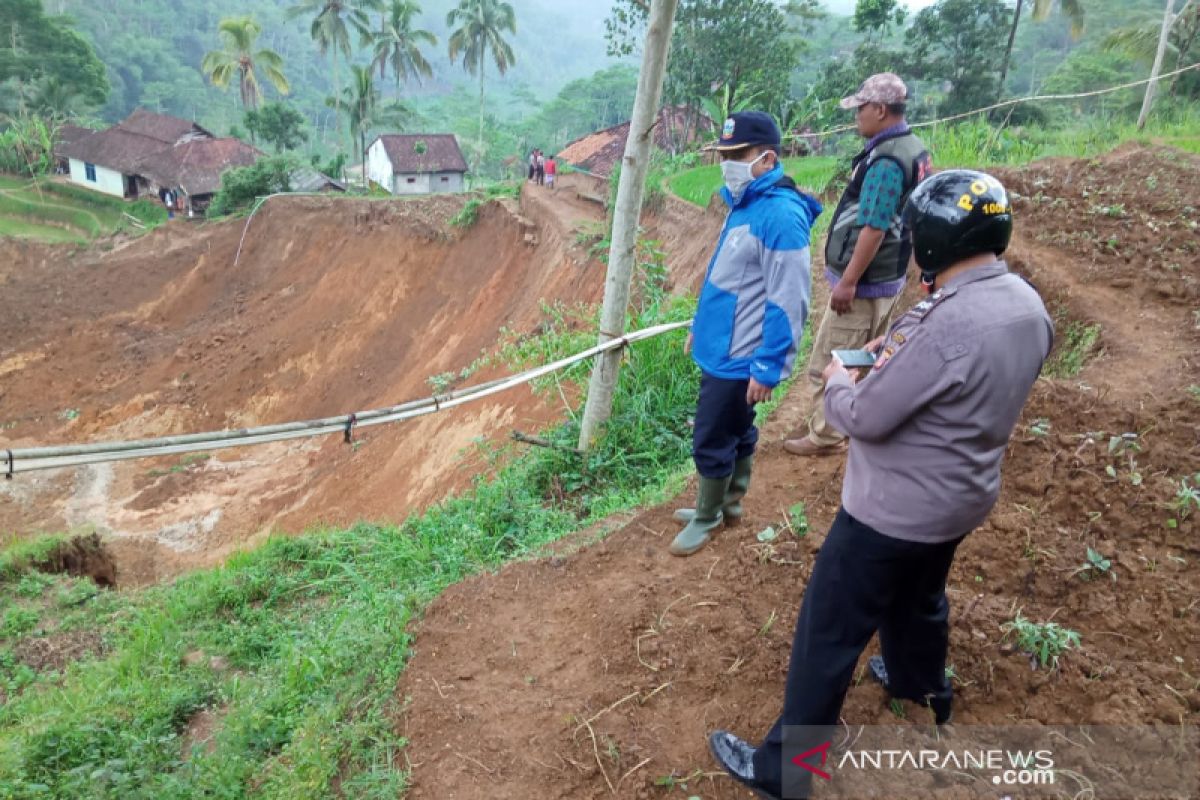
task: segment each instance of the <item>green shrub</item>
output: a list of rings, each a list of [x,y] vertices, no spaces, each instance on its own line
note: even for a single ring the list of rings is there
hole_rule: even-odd
[[[167,209],[159,202],[142,198],[126,205],[125,212],[139,220],[147,229],[152,229],[167,222]]]
[[[219,218],[247,209],[259,198],[280,192],[290,191],[290,175],[297,167],[296,159],[286,156],[275,156],[261,159],[251,166],[231,169],[222,174],[220,187],[207,211],[208,218]]]
[[[521,182],[502,182],[489,185],[472,193],[465,203],[462,209],[449,220],[450,224],[457,227],[468,228],[475,224],[478,218],[479,209],[487,203],[495,199],[504,198],[516,198],[520,196]]]

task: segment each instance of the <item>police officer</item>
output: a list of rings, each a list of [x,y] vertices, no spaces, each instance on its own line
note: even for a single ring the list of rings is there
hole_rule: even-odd
[[[1012,430],[1052,345],[1053,325],[1037,292],[998,259],[1009,243],[1012,221],[1008,196],[998,180],[980,172],[953,170],[934,175],[915,190],[905,208],[917,263],[935,290],[872,345],[879,355],[870,373],[857,381],[836,358],[825,369],[827,419],[851,439],[841,507],[819,553],[799,612],[781,716],[758,748],[722,730],[709,737],[713,755],[735,779],[769,798],[806,796],[812,773],[790,763],[835,726],[858,659],[872,635],[879,631],[883,656],[870,659],[870,671],[891,696],[929,705],[938,724],[950,719],[952,691],[944,673],[948,643],[948,606],[944,588],[955,551],[965,535],[982,523],[998,498],[1001,460]]]

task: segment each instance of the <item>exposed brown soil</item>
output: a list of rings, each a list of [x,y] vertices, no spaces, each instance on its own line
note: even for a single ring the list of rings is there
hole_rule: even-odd
[[[56,547],[40,561],[34,565],[39,571],[56,574],[67,574],[78,577],[88,577],[100,586],[111,587],[116,585],[116,566],[113,558],[98,534],[92,534],[72,537]]]
[[[949,582],[957,722],[986,724],[1200,722],[1199,513],[1183,520],[1169,508],[1180,478],[1200,472],[1200,398],[1193,396],[1200,329],[1196,306],[1196,233],[1181,216],[1200,171],[1196,158],[1128,147],[1093,162],[1051,161],[1002,176],[1020,195],[1012,263],[1034,281],[1066,320],[1100,323],[1101,346],[1078,377],[1039,381],[1008,452],[1002,496],[991,518],[962,545]],[[689,498],[644,511],[608,538],[572,553],[514,565],[452,587],[432,605],[417,630],[414,656],[397,691],[406,708],[396,723],[413,769],[414,799],[747,797],[719,772],[706,751],[706,733],[721,726],[751,738],[761,735],[779,710],[795,615],[811,565],[839,502],[842,457],[800,461],[782,451],[778,441],[806,412],[798,398],[785,403],[767,427],[744,525],[727,530],[695,558],[675,559],[664,548],[676,529],[670,511]],[[1053,620],[1081,632],[1083,648],[1065,655],[1058,670],[1034,670],[1001,629],[1019,611],[1034,621]],[[843,716],[850,725],[895,722],[881,688],[859,680],[852,686]],[[802,538],[785,531],[775,543],[761,544],[754,535],[771,524],[782,531],[786,511],[799,501],[806,505],[810,531]],[[1080,572],[1090,546],[1112,560],[1111,575]],[[1138,452],[1110,455],[1110,436],[1137,433]],[[683,795],[663,782],[691,776]],[[1124,217],[1094,210],[1094,204],[1124,207]],[[921,721],[925,712],[907,704],[907,719]]]
[[[494,349],[500,328],[533,333],[542,320],[541,301],[596,302],[602,289],[604,268],[575,243],[575,230],[585,219],[602,219],[603,209],[580,198],[569,176],[557,193],[529,186],[521,203],[486,205],[476,224],[463,231],[447,225],[463,200],[446,196],[399,203],[292,197],[273,201],[253,220],[237,267],[233,264],[245,223],[174,224],[136,241],[85,251],[0,241],[0,282],[8,311],[0,317],[0,434],[4,447],[125,439],[307,419],[388,405],[431,395],[428,377],[458,371]],[[343,525],[359,519],[397,520],[465,485],[483,465],[472,445],[479,438],[505,439],[512,429],[535,430],[560,413],[524,388],[481,402],[398,425],[358,430],[351,448],[336,437],[214,452],[210,458],[185,456],[28,474],[0,484],[0,541],[41,531],[96,530],[106,536],[122,586],[153,582],[192,567],[213,564],[271,531],[295,532],[317,524]],[[466,380],[485,381],[502,370],[491,367]]]
[[[77,629],[69,631],[62,631],[43,636],[25,637],[13,647],[13,656],[17,662],[28,666],[38,672],[62,671],[66,666],[86,656],[99,654],[105,649],[103,639],[97,631],[86,629]]]

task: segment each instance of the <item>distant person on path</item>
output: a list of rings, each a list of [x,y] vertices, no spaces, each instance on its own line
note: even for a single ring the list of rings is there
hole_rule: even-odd
[[[556,160],[551,156],[546,158],[544,166],[545,182],[548,187],[553,188],[554,189],[557,169]]]
[[[545,158],[540,148],[537,152],[536,163],[536,182],[539,186],[544,184],[545,168]]]
[[[175,205],[175,197],[173,193],[170,189],[164,190],[161,198],[167,211],[168,216],[168,220],[174,219]]]
[[[890,72],[868,77],[855,94],[840,101],[842,109],[855,109],[857,130],[868,142],[852,163],[852,177],[835,211],[825,248],[826,278],[831,288],[830,300],[815,336],[807,372],[812,407],[806,434],[785,440],[785,450],[799,456],[816,456],[837,452],[845,440],[844,434],[828,424],[823,409],[824,382],[821,371],[830,360],[834,349],[858,349],[887,330],[898,299],[904,288],[911,250],[908,232],[900,217],[906,198],[927,175],[932,163],[924,144],[912,133],[904,118],[908,92],[903,80]]]
[[[528,179],[531,183],[535,180],[536,176],[537,154],[537,150],[533,149],[530,153],[528,163]]]
[[[868,376],[857,381],[835,357],[824,369],[826,416],[851,438],[840,508],[814,562],[797,622],[781,715],[757,749],[731,733],[718,730],[710,736],[710,749],[731,777],[767,798],[808,798],[812,773],[792,761],[828,742],[838,725],[843,702],[863,650],[878,630],[883,655],[868,659],[869,674],[893,697],[928,705],[937,725],[951,718],[952,688],[945,672],[949,635],[946,581],[957,546],[987,518],[999,495],[1001,462],[1014,427],[1053,343],[1053,324],[1038,293],[1000,260],[1012,233],[1011,205],[1002,184],[988,174],[954,169],[931,177],[914,191],[905,208],[918,267],[936,290],[869,347],[880,354]],[[805,760],[817,768],[821,750]]]
[[[737,112],[727,119],[715,148],[719,152],[724,185],[721,194],[730,209],[716,250],[711,260],[685,347],[702,371],[693,435],[693,456],[699,478],[697,507],[678,511],[675,518],[687,524],[670,545],[670,553],[684,557],[700,550],[724,521],[735,522],[742,517],[742,500],[749,487],[758,432],[754,424],[756,404],[770,398],[773,388],[790,375],[810,304],[810,230],[822,207],[816,199],[801,192],[784,172],[780,159],[781,133],[773,117],[761,111]]]

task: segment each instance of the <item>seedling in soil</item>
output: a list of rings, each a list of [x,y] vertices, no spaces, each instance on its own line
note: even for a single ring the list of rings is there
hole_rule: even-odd
[[[1168,527],[1175,528],[1182,521],[1187,519],[1192,513],[1200,508],[1200,472],[1190,478],[1186,477],[1181,479],[1176,494],[1169,506],[1176,516],[1168,521]]]
[[[1089,547],[1086,553],[1087,562],[1077,569],[1074,574],[1078,574],[1084,580],[1089,580],[1097,574],[1108,574],[1115,582],[1117,578],[1115,573],[1111,572],[1111,560],[1105,557],[1097,551]]]
[[[1188,391],[1192,398],[1197,401],[1200,401],[1200,384],[1194,384],[1189,386]]]
[[[1080,647],[1080,633],[1051,622],[1035,623],[1025,618],[1018,612],[1016,618],[1003,626],[1006,639],[1010,634],[1015,635],[1017,646],[1030,656],[1031,664],[1035,669],[1039,666],[1057,669],[1060,656],[1069,649]]]
[[[1037,437],[1048,437],[1051,427],[1049,420],[1042,418],[1037,418],[1028,428],[1030,434]]]
[[[798,502],[789,509],[786,515],[786,525],[798,538],[802,538],[806,536],[809,530],[809,524],[807,519],[805,506],[803,502]]]
[[[954,665],[950,664],[945,667],[945,676],[947,680],[956,683],[961,687],[968,687],[974,684],[974,681],[968,680],[964,680],[959,676],[958,676]]]
[[[1137,433],[1127,432],[1117,436],[1110,437],[1108,448],[1109,455],[1118,459],[1127,459],[1128,464],[1130,481],[1133,486],[1140,486],[1143,480],[1134,455],[1142,450]],[[1116,465],[1111,464],[1106,467],[1106,473],[1113,479],[1119,478]]]
[[[897,699],[891,699],[889,702],[889,709],[893,715],[900,719],[906,719],[906,712],[902,702]]]
[[[703,770],[699,769],[683,777],[677,777],[674,773],[654,779],[654,785],[671,789],[677,788],[686,789],[687,783],[703,777]]]

